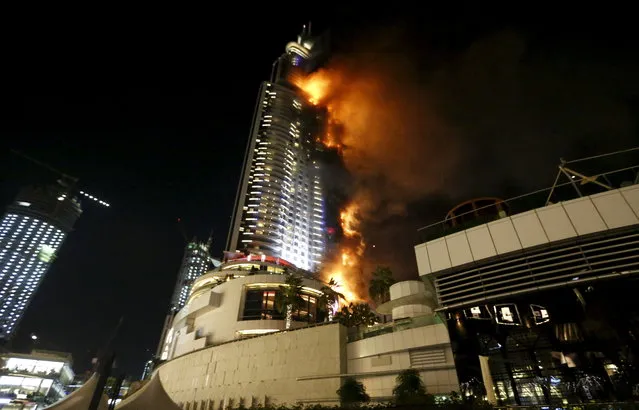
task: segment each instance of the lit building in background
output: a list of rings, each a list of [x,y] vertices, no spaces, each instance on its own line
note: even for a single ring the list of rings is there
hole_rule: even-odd
[[[220,262],[210,257],[210,252],[211,238],[206,242],[199,242],[195,239],[186,245],[181,265],[178,274],[177,280],[169,307],[169,311],[166,317],[158,348],[157,354],[158,358],[166,337],[166,332],[170,328],[173,318],[178,311],[183,308],[189,296],[193,282],[208,270],[211,265],[219,266]]]
[[[313,270],[319,265],[325,252],[324,197],[320,172],[320,164],[316,154],[318,144],[317,140],[324,125],[325,117],[320,110],[308,103],[301,90],[293,85],[297,76],[307,75],[315,69],[325,55],[324,37],[311,37],[309,28],[305,28],[297,40],[286,45],[286,52],[274,63],[270,81],[262,83],[260,88],[236,199],[236,204],[227,241],[227,250],[284,258],[302,269]]]
[[[185,304],[190,292],[193,281],[207,271],[211,262],[211,258],[209,252],[211,241],[205,242],[199,242],[195,239],[186,245],[182,263],[178,275],[177,281],[170,304],[170,311],[174,313],[181,309]]]
[[[71,354],[67,353],[38,350],[34,350],[30,354],[16,353],[9,353],[3,354],[0,366],[0,407],[14,400],[18,400],[24,403],[43,405],[54,403],[67,395],[67,388],[74,378],[74,373],[71,368],[72,364]],[[27,406],[23,408],[32,408]]]
[[[149,360],[145,363],[142,375],[140,380],[145,380],[149,378],[153,370],[154,366],[154,362],[153,360]]]
[[[77,199],[69,195],[70,184],[61,179],[58,184],[40,187],[27,187],[20,191],[13,203],[9,206],[0,223],[0,339],[9,339],[14,332],[19,321],[66,237],[81,214],[82,210]]]

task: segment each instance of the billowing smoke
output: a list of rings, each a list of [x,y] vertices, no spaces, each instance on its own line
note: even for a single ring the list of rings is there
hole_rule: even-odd
[[[406,203],[443,188],[447,174],[455,164],[458,157],[454,131],[436,117],[429,95],[410,79],[415,77],[409,65],[400,65],[399,61],[386,62],[373,52],[352,58],[335,58],[328,67],[317,72],[308,79],[308,84],[320,84],[311,88],[316,94],[313,99],[327,106],[332,123],[327,140],[328,145],[339,144],[345,165],[355,179],[356,195],[363,219],[368,220],[376,215],[403,214]]]
[[[330,146],[340,145],[344,163],[355,183],[349,202],[357,205],[360,229],[367,246],[357,278],[358,294],[365,295],[364,287],[375,264],[389,264],[400,280],[416,275],[413,248],[418,226],[442,219],[448,206],[477,195],[513,195],[550,185],[560,156],[573,158],[588,153],[630,147],[635,127],[623,98],[638,91],[631,71],[617,65],[590,64],[581,60],[567,60],[559,55],[556,59],[528,48],[522,36],[512,32],[504,32],[480,39],[461,52],[426,67],[419,67],[415,55],[421,52],[405,37],[393,31],[380,42],[372,41],[370,36],[351,52],[336,56],[323,68],[301,84],[313,102],[327,106],[333,124],[325,142]]]

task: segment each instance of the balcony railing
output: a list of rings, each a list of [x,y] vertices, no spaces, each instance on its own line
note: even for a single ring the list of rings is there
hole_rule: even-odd
[[[409,318],[399,319],[389,323],[376,325],[369,327],[358,327],[349,329],[348,342],[352,342],[389,333],[397,332],[409,329],[438,324],[443,324],[444,322],[440,314],[434,314],[430,315],[425,315]]]
[[[545,206],[551,203],[563,202],[583,196],[591,195],[606,191],[603,187],[592,182],[594,177],[587,177],[576,177],[567,182],[557,183],[552,186],[501,201],[509,211],[507,217]],[[475,213],[490,213],[491,208],[495,208],[495,204],[490,204],[464,213],[455,215],[455,221],[463,221],[453,225],[452,220],[448,219],[431,224],[418,229],[419,244],[427,242],[484,224],[500,218],[497,212],[485,215],[471,216]],[[629,183],[636,184],[639,178],[639,165],[634,160],[634,165],[605,172],[594,172],[590,174],[595,176],[597,181],[605,181],[605,184],[614,189],[622,187]]]

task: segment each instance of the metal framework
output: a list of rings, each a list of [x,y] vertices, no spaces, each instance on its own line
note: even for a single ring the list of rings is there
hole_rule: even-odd
[[[639,233],[636,229],[624,230],[608,236],[596,235],[588,239],[574,240],[558,244],[550,249],[546,247],[524,255],[519,253],[509,258],[486,264],[480,267],[460,270],[450,273],[436,274],[434,279],[440,310],[445,310],[458,307],[476,305],[503,297],[528,293],[546,289],[556,288],[603,279],[607,279],[639,273]]]

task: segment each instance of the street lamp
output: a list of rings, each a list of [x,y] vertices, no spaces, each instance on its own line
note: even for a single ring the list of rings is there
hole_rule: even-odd
[[[38,336],[34,334],[31,334],[31,339],[35,341],[36,340],[38,339]]]

